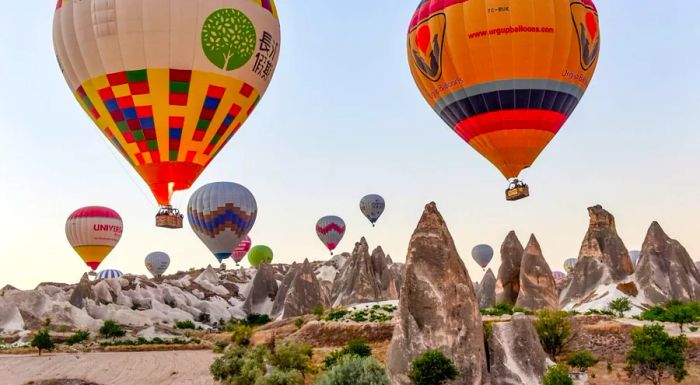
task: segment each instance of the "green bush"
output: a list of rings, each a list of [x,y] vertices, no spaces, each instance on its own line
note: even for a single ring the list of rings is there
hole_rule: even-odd
[[[688,330],[689,329],[692,332],[697,332],[700,328],[696,326],[689,326]]]
[[[209,313],[203,312],[199,314],[198,317],[197,321],[201,323],[207,324],[211,321],[211,317]]]
[[[233,327],[231,339],[234,344],[238,345],[245,346],[249,345],[250,341],[253,331],[251,327],[247,325],[243,324],[238,324],[234,327]]]
[[[312,368],[311,360],[313,353],[311,345],[289,342],[283,342],[275,347],[274,351],[269,359],[269,364],[280,370],[285,371],[295,371],[299,373],[304,377],[306,373],[310,372]]]
[[[583,314],[588,316],[591,315],[602,315],[615,316],[615,314],[612,310],[608,309],[589,309]]]
[[[581,351],[569,354],[567,358],[567,363],[570,367],[578,369],[579,372],[586,372],[588,368],[594,366],[599,362],[599,358],[593,355],[589,351]]]
[[[117,323],[113,320],[106,320],[100,328],[99,332],[103,337],[108,338],[112,338],[112,339],[125,336],[126,332],[121,325]]]
[[[673,338],[666,333],[662,325],[655,324],[632,330],[630,335],[633,343],[632,349],[627,354],[625,370],[630,378],[635,380],[646,379],[650,381],[655,385],[659,385],[666,378],[673,377],[676,382],[680,382],[686,377],[688,373],[685,367],[685,352],[690,344],[684,334]]]
[[[565,346],[570,340],[572,333],[571,326],[567,318],[567,313],[562,311],[541,310],[538,314],[538,318],[534,325],[543,348],[550,356],[551,360],[556,360],[556,356],[560,354]]]
[[[342,319],[347,315],[349,314],[349,311],[345,309],[341,309],[337,310],[331,310],[325,318],[326,321],[337,321]]]
[[[385,371],[375,359],[368,357],[346,356],[339,362],[318,378],[314,385],[389,385],[389,381]]]
[[[299,330],[304,324],[304,319],[302,318],[297,318],[295,321],[295,325]]]
[[[239,345],[229,349],[220,357],[215,360],[210,367],[210,371],[215,381],[220,381],[226,385],[254,385],[256,381],[265,375],[266,370],[265,365],[265,361],[269,354],[268,350],[263,346],[248,349],[244,346]]]
[[[77,330],[73,335],[69,336],[66,340],[66,344],[71,345],[85,341],[89,339],[90,335],[89,331],[83,330]]]
[[[543,379],[542,385],[573,385],[573,381],[570,376],[566,368],[560,365],[555,365],[548,368],[546,373]]]
[[[356,339],[349,342],[347,346],[343,349],[334,351],[324,359],[324,364],[327,369],[337,364],[342,358],[346,356],[367,357],[371,356],[372,352],[371,347],[364,340],[360,339]]]
[[[185,321],[175,321],[175,327],[178,329],[195,329],[195,325],[192,321],[188,320],[183,320]]]
[[[366,322],[368,319],[368,314],[367,312],[363,310],[358,310],[360,311],[356,311],[351,314],[350,318],[352,321],[360,323],[361,322]]]
[[[41,330],[34,335],[30,344],[33,347],[39,349],[39,354],[41,357],[42,351],[46,350],[51,351],[54,349],[55,345],[49,334],[48,330]]]
[[[439,351],[429,351],[418,356],[412,361],[409,376],[415,385],[440,385],[450,380],[456,379],[459,373],[452,360]]]
[[[271,318],[266,314],[251,314],[247,316],[245,323],[250,326],[261,326],[271,322]]]
[[[676,300],[672,300],[663,306],[655,306],[643,312],[640,317],[642,320],[677,323],[679,326],[682,333],[683,331],[684,325],[691,323],[700,321],[700,302],[696,302],[684,303]]]
[[[618,298],[610,302],[607,309],[618,314],[616,315],[620,318],[624,317],[624,313],[629,311],[632,309],[632,305],[629,299],[625,297],[621,297],[623,298]]]
[[[272,369],[269,373],[257,379],[254,385],[304,385],[304,380],[303,376],[299,373],[295,371],[284,371],[277,369]]]
[[[322,304],[318,304],[312,308],[312,314],[316,316],[320,319],[323,315],[325,311],[324,307]]]
[[[229,345],[229,342],[225,340],[216,340],[214,344],[214,352],[218,353],[222,353]]]

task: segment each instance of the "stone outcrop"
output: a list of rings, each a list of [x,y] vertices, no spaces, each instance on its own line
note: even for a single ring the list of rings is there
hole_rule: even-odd
[[[528,385],[540,385],[548,364],[548,358],[541,345],[537,334],[530,319],[526,316],[521,314],[515,314],[510,322],[498,322],[492,323],[492,331],[488,339],[489,359],[489,369],[492,380],[492,385],[513,385],[517,384]]]
[[[511,231],[507,236],[500,248],[501,260],[501,264],[499,268],[496,286],[496,301],[507,303],[513,305],[516,303],[520,285],[520,273],[521,261],[524,249],[515,232]]]
[[[520,291],[516,302],[516,306],[526,308],[531,310],[550,309],[559,309],[558,294],[558,290],[550,268],[543,255],[539,244],[534,235],[532,235],[525,249],[521,263],[520,276]]]
[[[457,379],[447,385],[473,385],[490,384],[486,366],[483,328],[477,300],[470,277],[457,251],[447,226],[434,203],[430,203],[426,207],[409,243],[404,281],[401,291],[398,320],[387,355],[387,368],[392,385],[408,385],[412,383],[408,377],[411,362],[417,356],[429,350],[440,350],[453,360],[460,374]]]
[[[491,269],[488,269],[482,281],[477,290],[477,297],[479,301],[479,305],[480,309],[485,309],[493,307],[496,303],[496,278]]]
[[[278,288],[277,294],[273,304],[271,315],[277,316],[281,313],[284,308],[285,301],[288,293],[291,287],[292,283],[301,267],[302,266],[294,262],[280,284]]]
[[[320,304],[325,307],[329,306],[329,300],[325,295],[319,282],[309,261],[305,260],[303,264],[295,269],[290,269],[285,278],[286,282],[291,273],[293,276],[289,281],[288,290],[279,289],[275,303],[279,311],[280,318],[290,318],[310,314],[313,308]],[[285,281],[281,286],[285,286]]]
[[[642,251],[635,275],[638,286],[648,304],[662,304],[671,299],[676,299],[684,301],[700,301],[700,273],[684,247],[677,241],[669,237],[657,222],[653,222],[648,231],[642,247]]]
[[[266,314],[270,312],[272,307],[273,302],[276,297],[278,289],[278,285],[275,276],[275,272],[271,265],[264,263],[259,267],[251,285],[250,290],[247,294],[246,300],[243,306],[243,310],[248,313],[262,314]]]
[[[571,274],[569,283],[561,292],[561,302],[563,306],[576,302],[590,295],[599,287],[605,285],[626,280],[634,271],[634,267],[630,258],[628,250],[617,233],[614,216],[598,205],[588,208],[590,220],[588,230],[583,241],[579,254],[578,261]]]
[[[69,300],[70,304],[78,308],[84,308],[86,299],[96,300],[96,296],[92,289],[92,284],[88,277],[87,273],[85,273],[76,287],[74,288]]]

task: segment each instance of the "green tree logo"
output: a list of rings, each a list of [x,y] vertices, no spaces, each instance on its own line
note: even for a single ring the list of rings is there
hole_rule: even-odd
[[[211,63],[222,69],[229,71],[239,68],[246,64],[253,55],[257,40],[255,28],[250,19],[241,11],[233,9],[220,9],[208,16],[202,28],[201,38],[203,51]]]

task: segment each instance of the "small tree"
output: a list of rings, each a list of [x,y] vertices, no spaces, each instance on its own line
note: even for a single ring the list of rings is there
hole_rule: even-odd
[[[673,377],[676,382],[680,382],[688,375],[685,366],[685,358],[684,354],[689,345],[687,338],[683,335],[676,337],[669,336],[664,330],[663,326],[656,324],[632,330],[631,335],[633,346],[627,355],[625,370],[630,378],[635,380],[646,379],[655,385],[659,385],[666,378]]]
[[[34,335],[30,344],[33,347],[37,348],[39,351],[39,356],[41,356],[43,350],[48,350],[50,351],[54,349],[55,345],[50,336],[48,330],[42,330]]]
[[[313,353],[311,345],[289,342],[284,342],[278,345],[277,345],[269,360],[270,364],[280,370],[285,371],[296,371],[301,374],[304,379],[306,374],[312,370],[312,365],[311,360]]]
[[[315,383],[315,385],[389,385],[389,381],[385,371],[375,359],[368,357],[346,356],[336,365],[323,374]]]
[[[106,320],[100,328],[99,330],[100,334],[106,338],[110,338],[114,339],[116,338],[125,336],[126,332],[121,325],[117,323],[113,320]]]
[[[312,314],[316,316],[319,320],[322,317],[325,311],[324,307],[322,304],[318,304],[312,308]]]
[[[295,321],[295,325],[299,330],[304,324],[304,319],[302,318],[297,318]]]
[[[79,330],[65,340],[66,344],[71,345],[85,341],[89,339],[90,335],[89,331],[83,330]]]
[[[679,326],[681,334],[684,332],[684,325],[694,322],[698,321],[698,316],[692,306],[688,304],[679,303],[675,303],[668,306],[666,312],[666,320],[670,322],[677,323]]]
[[[573,381],[570,376],[566,368],[560,365],[555,365],[549,367],[543,379],[542,385],[573,385]]]
[[[456,379],[459,373],[453,362],[441,352],[436,350],[424,353],[415,358],[411,364],[409,378],[413,381],[415,385],[440,385],[450,380]]]
[[[630,311],[632,308],[631,303],[627,297],[621,297],[611,301],[608,307],[608,309],[618,314],[618,318],[623,318],[625,312]]]
[[[247,325],[242,324],[238,324],[233,327],[231,339],[234,344],[244,346],[248,346],[253,332],[251,327]]]
[[[584,350],[570,354],[567,358],[567,364],[573,368],[577,368],[581,372],[586,372],[588,368],[594,366],[599,362],[599,358],[593,355],[588,351]]]
[[[219,381],[225,384],[238,385],[254,385],[256,381],[265,375],[265,361],[268,356],[268,350],[264,346],[260,346],[253,348],[249,348],[242,346],[234,346],[226,351],[223,356],[216,359],[210,367],[210,372],[213,376],[214,380]]]
[[[549,354],[551,359],[555,360],[556,356],[560,354],[565,346],[570,340],[572,334],[572,330],[567,318],[567,313],[562,311],[553,311],[544,309],[538,313],[538,319],[535,324],[535,327],[544,350]]]

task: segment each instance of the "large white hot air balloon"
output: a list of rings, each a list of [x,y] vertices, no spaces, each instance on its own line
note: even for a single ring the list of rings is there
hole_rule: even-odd
[[[475,246],[472,250],[472,258],[484,269],[486,268],[492,259],[494,254],[493,248],[488,245],[482,244]]]
[[[257,206],[255,198],[249,190],[242,185],[230,182],[218,182],[205,185],[197,190],[189,200],[187,214],[192,229],[220,262],[230,257],[234,249],[244,238],[252,228],[255,222],[257,214]]]
[[[374,226],[384,211],[385,209],[385,202],[383,198],[379,195],[375,194],[371,194],[362,198],[360,202],[360,210]]]
[[[338,245],[344,236],[346,229],[346,225],[342,218],[335,216],[326,216],[320,219],[319,219],[316,225],[316,231],[319,238],[330,251],[332,255],[334,250]]]
[[[149,272],[156,278],[162,276],[168,268],[170,264],[170,259],[169,255],[164,252],[157,251],[151,253],[146,256],[145,261],[145,265]]]

